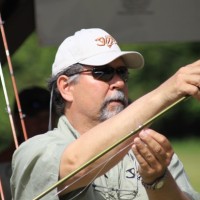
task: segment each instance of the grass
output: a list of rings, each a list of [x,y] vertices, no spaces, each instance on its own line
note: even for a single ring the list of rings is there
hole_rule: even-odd
[[[190,180],[193,187],[196,191],[200,192],[200,171],[199,173],[200,165],[200,138],[188,138],[190,139],[178,140],[172,140],[171,142],[173,146],[174,150],[179,157],[183,164],[187,174],[188,174]]]

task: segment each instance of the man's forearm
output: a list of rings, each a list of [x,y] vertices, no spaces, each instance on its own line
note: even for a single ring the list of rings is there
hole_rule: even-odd
[[[146,189],[147,195],[148,193],[149,200],[183,200],[190,200],[180,189],[172,176],[168,170],[165,178],[163,187],[159,189]]]

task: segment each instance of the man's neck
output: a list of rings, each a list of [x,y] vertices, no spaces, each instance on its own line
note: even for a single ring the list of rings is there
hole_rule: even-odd
[[[68,114],[65,115],[70,123],[73,127],[75,129],[81,134],[83,134],[92,128],[100,123],[99,120],[93,120],[88,118],[84,116],[76,115],[76,116]]]

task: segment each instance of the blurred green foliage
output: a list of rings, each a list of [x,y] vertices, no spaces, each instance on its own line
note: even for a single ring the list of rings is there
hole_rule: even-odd
[[[148,92],[156,87],[164,81],[181,67],[200,58],[200,42],[171,43],[167,42],[160,43],[153,43],[120,45],[123,50],[135,50],[141,52],[145,59],[145,67],[140,70],[134,70],[130,71],[129,87],[130,97],[133,100]],[[12,63],[17,84],[18,92],[22,89],[33,85],[44,86],[46,87],[46,83],[51,73],[51,68],[57,47],[44,47],[39,44],[36,34],[35,33],[30,36],[12,57]],[[181,137],[194,135],[198,135],[199,131],[199,127],[198,118],[200,110],[200,105],[195,99],[191,99],[186,102],[179,105],[156,122],[153,126],[160,131],[169,136],[176,136]],[[2,85],[0,85],[0,134],[1,148],[4,148],[12,139],[12,133],[8,116],[6,109],[5,99],[3,94]],[[11,108],[14,100],[14,94],[8,67],[6,63],[3,67],[3,72],[5,77],[5,81],[9,97]],[[146,112],[144,110],[140,112]]]
[[[46,87],[47,80],[51,74],[51,66],[55,56],[56,48],[54,47],[44,47],[40,46],[37,39],[36,34],[32,34],[11,58],[12,62],[13,69],[18,91],[22,90],[24,88],[35,85],[36,86],[41,86]],[[8,145],[12,139],[12,133],[6,105],[2,87],[0,84],[0,140],[1,142],[0,149]],[[3,66],[3,71],[10,104],[11,109],[14,102],[15,97],[11,78],[8,66],[6,62]],[[9,40],[8,45],[9,47]]]
[[[155,88],[167,79],[173,74],[181,67],[189,64],[199,59],[200,59],[200,42],[174,43],[165,42],[161,43],[154,43],[135,45],[123,45],[122,48],[130,50],[136,50],[142,53],[145,59],[145,65],[144,69],[131,71],[131,74],[129,82],[129,92],[130,96],[133,100]],[[151,126],[155,129],[166,135],[171,138],[182,138],[195,136],[199,136],[199,132],[200,126],[198,122],[200,114],[200,105],[198,101],[194,99],[190,98],[186,101],[182,102],[167,113]]]

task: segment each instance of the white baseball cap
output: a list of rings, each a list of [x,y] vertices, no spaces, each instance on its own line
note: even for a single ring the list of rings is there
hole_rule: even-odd
[[[120,57],[122,57],[125,63],[128,68],[142,68],[144,65],[144,59],[142,55],[138,52],[134,51],[121,51],[116,41],[110,34],[103,30],[98,28],[92,28],[90,29],[83,29],[74,33],[74,35],[67,38],[62,42],[57,51],[54,62],[52,68],[52,75],[55,75],[65,69],[74,64],[78,63],[86,65],[96,66],[100,66],[105,65]]]

